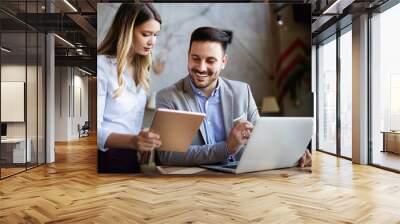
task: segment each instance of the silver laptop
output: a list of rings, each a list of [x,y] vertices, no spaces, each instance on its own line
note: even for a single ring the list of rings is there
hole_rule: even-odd
[[[246,146],[239,161],[235,163],[231,163],[220,165],[204,165],[201,167],[225,172],[236,173],[236,174],[250,172],[284,168],[296,166],[298,161],[305,151],[307,146],[311,139],[312,135],[313,119],[309,117],[260,117],[257,121]]]

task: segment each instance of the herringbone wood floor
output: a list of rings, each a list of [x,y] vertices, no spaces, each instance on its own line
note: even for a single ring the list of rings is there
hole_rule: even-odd
[[[349,161],[340,159],[318,152],[313,153],[313,164],[312,173],[295,169],[248,174],[236,176],[228,174],[183,176],[168,176],[98,175],[96,171],[96,150],[95,137],[67,144],[58,144],[56,152],[57,163],[40,167],[7,179],[0,181],[0,223],[174,223],[375,223],[400,223],[400,175],[382,170],[373,167],[354,165]]]

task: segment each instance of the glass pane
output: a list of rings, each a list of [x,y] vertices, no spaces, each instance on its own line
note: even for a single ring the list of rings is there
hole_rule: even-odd
[[[343,156],[351,158],[352,156],[352,32],[350,31],[340,36],[340,66],[341,70],[340,75],[340,104],[341,136],[341,145],[340,149]]]
[[[26,160],[30,158],[30,151],[26,152],[26,133],[25,110],[26,68],[26,32],[4,33],[1,34],[1,42],[2,48],[7,50],[1,50],[2,57],[1,66],[1,118],[3,129],[1,144],[1,169],[2,177],[8,176],[21,171],[25,170]]]
[[[400,5],[398,4],[388,10],[374,16],[371,21],[372,23],[372,77],[371,83],[372,87],[372,101],[371,99],[372,109],[372,163],[398,170],[400,170],[400,113],[399,109],[400,83],[400,64],[398,60],[398,53],[400,49],[398,42],[400,35],[400,30],[392,27],[397,27],[400,20]]]
[[[2,103],[0,109],[2,113],[2,143],[0,147],[0,156],[1,178],[7,176],[34,166],[45,161],[45,102],[45,77],[44,73],[45,57],[45,35],[39,33],[32,27],[20,21],[30,21],[33,27],[39,21],[33,21],[39,18],[36,14],[45,12],[45,0],[39,1],[10,1],[2,2],[2,7],[15,11],[14,18],[0,12],[0,18],[4,21],[1,25],[1,52],[2,56],[1,61]]]
[[[318,117],[319,127],[318,133],[319,139],[319,149],[332,153],[336,153],[336,39],[333,40],[323,45],[318,48],[318,94],[318,105],[319,113]]]

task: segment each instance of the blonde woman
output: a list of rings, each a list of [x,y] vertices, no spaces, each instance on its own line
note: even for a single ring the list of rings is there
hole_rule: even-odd
[[[137,152],[143,155],[161,145],[160,137],[155,133],[141,130],[146,100],[146,92],[149,88],[149,71],[151,64],[151,50],[154,46],[160,30],[161,20],[160,16],[153,6],[147,3],[138,3],[134,4],[122,4],[119,8],[112,24],[105,38],[98,48],[97,67],[98,132],[97,136],[98,148],[98,172],[103,173],[129,173],[140,172],[140,167],[137,160]]]

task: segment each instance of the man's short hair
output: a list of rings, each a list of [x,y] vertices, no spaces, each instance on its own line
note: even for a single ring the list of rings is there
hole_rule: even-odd
[[[204,41],[219,42],[221,45],[224,53],[226,52],[227,46],[230,41],[231,41],[231,37],[225,32],[217,28],[211,27],[200,27],[193,31],[191,35],[189,51],[189,53],[191,48],[193,40],[194,41]]]

